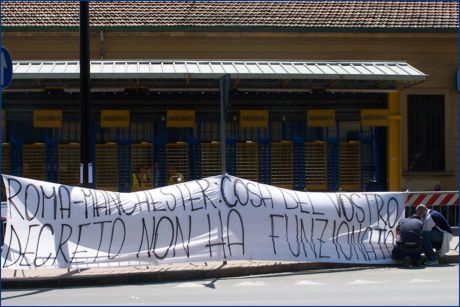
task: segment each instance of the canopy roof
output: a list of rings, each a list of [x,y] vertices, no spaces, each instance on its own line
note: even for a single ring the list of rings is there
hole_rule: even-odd
[[[192,89],[197,87],[202,88],[215,88],[217,80],[223,76],[229,74],[232,80],[236,81],[239,87],[281,89],[287,87],[301,89],[311,88],[328,89],[365,89],[384,90],[409,87],[426,79],[427,75],[405,62],[393,62],[297,61],[293,62],[285,61],[228,61],[206,60],[197,61],[177,60],[107,61],[91,61],[91,72],[92,86],[101,87],[111,86],[126,87],[153,87],[158,88],[179,87]],[[79,61],[18,61],[13,64],[13,78],[12,87],[17,89],[33,87],[78,87],[79,77]]]

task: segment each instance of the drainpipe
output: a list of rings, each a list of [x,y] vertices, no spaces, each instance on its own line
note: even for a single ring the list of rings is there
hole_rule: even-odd
[[[99,56],[101,60],[104,59],[105,51],[104,42],[105,38],[104,37],[104,33],[102,29],[99,34],[100,48],[99,52]]]

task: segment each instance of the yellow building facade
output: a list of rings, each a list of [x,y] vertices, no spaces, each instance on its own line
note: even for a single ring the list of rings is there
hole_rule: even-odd
[[[259,165],[256,169],[236,165],[233,170],[236,175],[289,188],[313,190],[365,190],[369,181],[377,179],[380,189],[394,191],[407,190],[458,190],[458,18],[456,25],[446,21],[444,25],[420,28],[416,25],[400,27],[388,25],[361,25],[358,20],[344,27],[327,26],[334,18],[324,17],[322,29],[306,25],[282,28],[275,23],[256,26],[210,24],[198,27],[194,22],[204,14],[211,21],[217,10],[226,8],[229,16],[237,15],[238,11],[228,2],[217,2],[217,8],[202,2],[190,12],[189,25],[161,25],[149,19],[143,26],[121,25],[96,24],[94,18],[91,33],[91,59],[95,61],[187,61],[275,61],[280,63],[297,61],[378,63],[402,61],[424,73],[427,77],[420,81],[397,82],[393,80],[375,82],[370,86],[356,82],[352,84],[334,79],[308,83],[303,92],[288,79],[266,86],[254,78],[258,90],[242,88],[238,78],[232,78],[231,114],[227,137],[234,137],[237,160],[248,150],[246,162]],[[124,145],[129,143],[131,160],[124,177],[140,165],[131,159],[149,142],[162,150],[153,149],[154,160],[146,162],[154,186],[166,185],[171,164],[181,167],[181,159],[193,160],[195,151],[201,160],[195,168],[190,160],[182,170],[189,180],[218,171],[218,150],[205,163],[202,158],[214,150],[212,144],[218,140],[217,105],[206,109],[209,101],[218,101],[214,83],[201,88],[185,77],[171,85],[164,80],[156,85],[137,80],[105,80],[107,96],[95,96],[95,111],[115,109],[130,110],[131,118],[128,128],[116,127],[102,135],[100,130],[105,127],[94,128],[95,150],[109,155],[121,153]],[[6,148],[19,141],[23,152],[22,161],[5,162],[11,173],[26,175],[24,146],[44,142],[43,160],[55,161],[46,150],[48,144],[71,146],[78,141],[77,137],[62,137],[75,126],[64,125],[54,130],[50,128],[34,138],[20,137],[14,132],[24,122],[31,122],[33,110],[52,109],[64,110],[64,120],[76,121],[74,114],[78,108],[75,94],[69,97],[76,85],[58,77],[53,84],[30,76],[28,80],[13,81],[12,87],[3,94],[3,109],[6,114],[6,127],[3,132],[4,152],[3,159],[7,160],[14,150]],[[71,26],[19,25],[13,15],[19,6],[6,3],[2,9],[2,44],[9,49],[14,61],[28,63],[79,60],[79,35],[74,22]],[[196,111],[197,127],[173,128],[145,122],[164,121],[167,111],[176,109]],[[372,137],[366,139],[367,128],[360,124],[362,111],[368,109],[387,110],[387,125],[371,131]],[[324,109],[335,110],[337,127],[308,127],[307,110]],[[268,111],[270,120],[266,127],[241,128],[241,110]],[[104,176],[117,176],[119,181],[98,185],[102,188],[123,190],[123,176],[106,172]],[[159,16],[180,15],[175,4],[161,4]],[[43,173],[42,178],[59,181],[59,176],[45,175],[52,171],[51,162],[33,174]],[[107,168],[122,168],[120,160],[114,162],[96,154],[99,164],[111,163]],[[442,10],[449,18],[458,11],[458,3],[444,2],[449,11]],[[347,168],[360,168],[359,174],[350,172],[351,177],[359,176],[359,180],[346,181]],[[89,13],[104,10],[104,3],[91,5]],[[286,179],[277,179],[276,174],[281,170],[293,173]],[[379,12],[381,8],[364,1],[362,5]],[[358,160],[341,168],[348,156]],[[304,18],[308,19],[308,1],[304,1]],[[387,14],[398,14],[403,10],[395,6]],[[419,7],[421,14],[430,10],[429,5]],[[321,165],[325,167],[310,171],[309,165]],[[351,10],[342,20],[355,18]],[[368,141],[372,153],[368,153],[363,144]],[[130,134],[123,139],[109,134]],[[57,161],[54,173],[59,174],[61,166]],[[354,152],[353,142],[358,142],[361,146]],[[319,148],[319,154],[314,155],[313,147]],[[284,17],[286,22],[293,22],[294,18]],[[258,145],[252,152],[251,141]],[[185,142],[188,146],[185,150],[179,145]],[[321,149],[321,142],[331,145]],[[441,107],[432,112],[432,105]],[[443,138],[439,144],[431,141]],[[149,111],[152,115],[141,119]],[[366,165],[365,159],[374,159]],[[300,150],[295,144],[303,144]]]

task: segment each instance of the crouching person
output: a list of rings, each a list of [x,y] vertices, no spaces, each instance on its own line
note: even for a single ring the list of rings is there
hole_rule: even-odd
[[[421,220],[416,215],[410,216],[412,217],[402,219],[396,229],[397,237],[396,244],[392,251],[392,258],[396,260],[402,260],[403,266],[407,267],[412,266],[419,266],[420,262],[421,254],[423,250],[423,240],[422,236],[423,224]]]

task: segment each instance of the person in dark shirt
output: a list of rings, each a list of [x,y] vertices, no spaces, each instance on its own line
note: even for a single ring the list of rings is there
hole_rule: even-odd
[[[424,204],[421,204],[416,207],[416,215],[420,217],[423,223],[423,250],[426,257],[425,265],[435,265],[440,264],[433,249],[435,248],[439,251],[442,247],[445,233],[452,235],[452,230],[448,222],[444,216],[437,211],[432,209],[428,209]]]
[[[420,263],[421,253],[423,249],[423,243],[422,234],[423,224],[419,217],[415,215],[407,218],[402,219],[396,229],[397,237],[396,245],[394,247],[392,251],[392,258],[396,260],[403,260],[403,266],[419,266]]]

